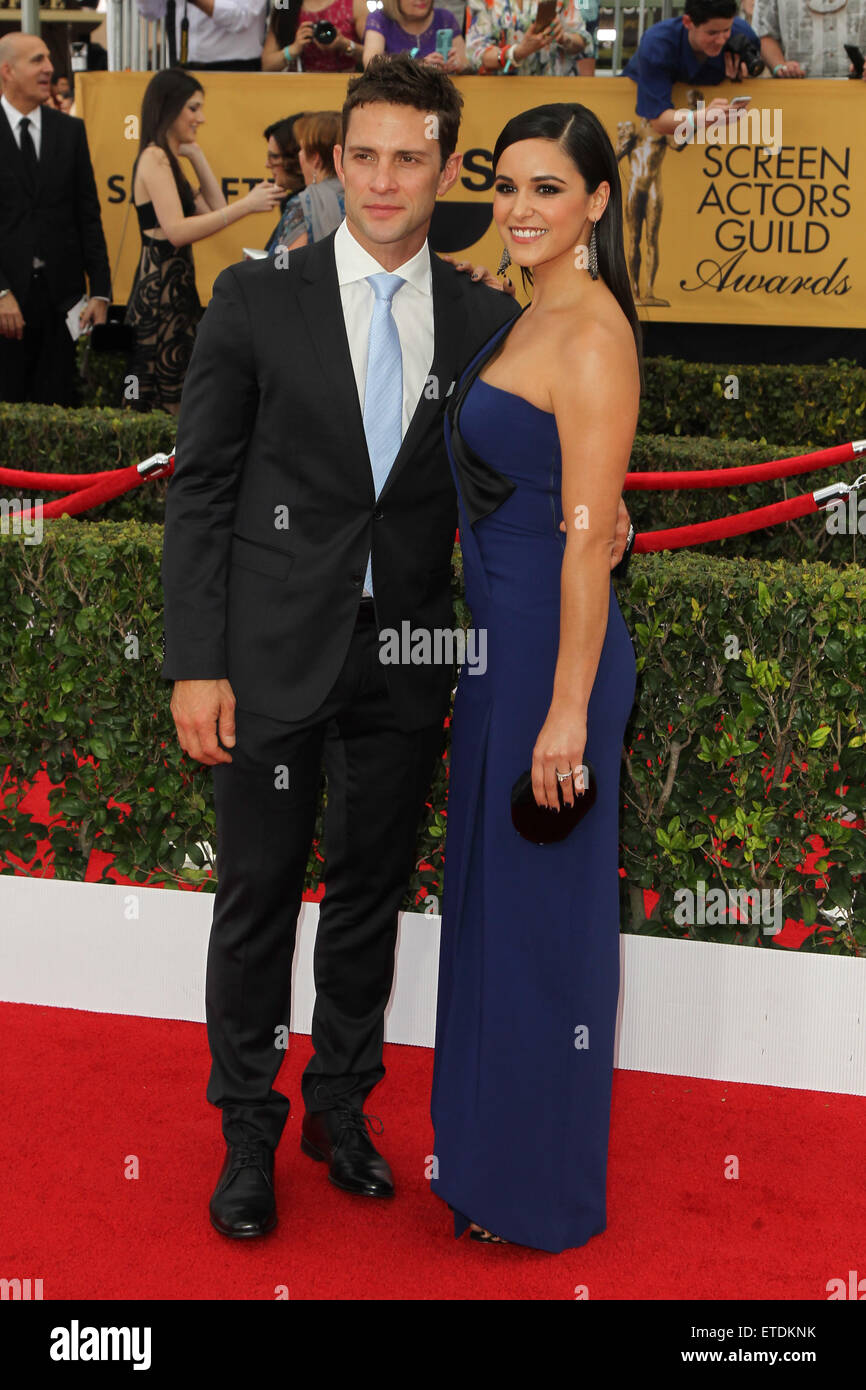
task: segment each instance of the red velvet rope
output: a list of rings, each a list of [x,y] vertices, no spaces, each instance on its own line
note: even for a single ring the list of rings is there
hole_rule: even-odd
[[[721,469],[657,472],[634,472],[626,474],[625,490],[675,490],[680,488],[699,489],[747,484],[790,476],[852,461],[857,455],[854,444],[850,442],[810,454],[756,464]]]
[[[142,485],[152,476],[171,476],[175,461],[171,454],[167,466],[143,474],[136,465],[100,473],[78,474],[50,474],[0,468],[0,487],[25,487],[31,490],[57,491],[66,488],[73,494],[43,506],[42,518],[77,514]],[[851,442],[805,455],[736,468],[626,474],[625,490],[669,490],[679,488],[699,489],[770,480],[852,461],[861,450]],[[754,531],[815,512],[819,509],[812,492],[757,509],[692,525],[638,534],[634,543],[635,554],[680,548]],[[32,517],[33,507],[9,515],[20,519]]]
[[[746,533],[809,514],[818,510],[813,494],[807,493],[800,496],[747,512],[742,513],[688,526],[638,534],[633,547],[635,554],[668,549],[674,549]]]

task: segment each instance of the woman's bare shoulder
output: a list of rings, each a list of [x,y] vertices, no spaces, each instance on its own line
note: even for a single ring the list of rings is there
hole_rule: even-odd
[[[139,160],[139,168],[151,169],[170,168],[170,162],[167,153],[159,146],[155,144],[149,144],[141,153]]]
[[[632,326],[616,300],[611,296],[610,300],[602,300],[592,305],[591,309],[573,313],[552,336],[549,346],[551,362],[569,362],[574,364],[623,359],[636,361],[635,341]]]

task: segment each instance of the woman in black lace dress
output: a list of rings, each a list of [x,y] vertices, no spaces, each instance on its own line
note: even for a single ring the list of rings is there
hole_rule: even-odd
[[[149,83],[141,106],[140,151],[132,170],[132,194],[141,230],[142,249],[124,320],[134,329],[134,345],[127,366],[123,404],[141,410],[161,409],[176,414],[202,308],[196,286],[191,243],[213,235],[250,213],[271,211],[286,193],[271,180],[256,185],[249,194],[228,205],[204,154],[196,142],[197,129],[203,122],[203,89],[197,79],[180,69],[167,69],[157,73]],[[179,157],[188,159],[199,178],[195,193],[181,169]]]

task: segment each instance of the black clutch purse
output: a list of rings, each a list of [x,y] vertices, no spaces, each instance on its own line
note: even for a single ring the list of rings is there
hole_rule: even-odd
[[[558,813],[546,806],[539,806],[536,802],[531,783],[531,769],[522,773],[513,786],[511,796],[511,812],[513,825],[524,839],[539,845],[563,840],[587,813],[595,802],[597,795],[597,783],[592,765],[585,761],[584,768],[585,789],[582,793],[574,792],[574,806],[568,806],[563,799],[562,785],[558,783],[560,809]]]

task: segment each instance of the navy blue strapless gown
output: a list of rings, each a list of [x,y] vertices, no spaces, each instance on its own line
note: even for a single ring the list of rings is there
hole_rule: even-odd
[[[468,478],[457,461],[448,414],[444,431],[457,492],[466,593],[475,629],[486,629],[486,670],[462,667],[453,714],[432,1110],[435,1131],[433,1191],[452,1207],[458,1237],[471,1219],[508,1241],[552,1252],[582,1245],[606,1226],[606,1174],[615,1023],[619,985],[618,820],[621,755],[625,726],[634,700],[636,671],[633,646],[611,582],[607,632],[588,708],[586,756],[599,780],[597,803],[563,842],[538,847],[521,838],[510,821],[511,785],[527,767],[550,705],[559,638],[561,569],[566,533],[561,531],[561,457],[555,417],[519,396],[487,384],[476,375],[460,407],[459,437],[485,466],[515,486],[509,497],[472,524],[467,509]],[[461,377],[494,351],[501,327]]]

